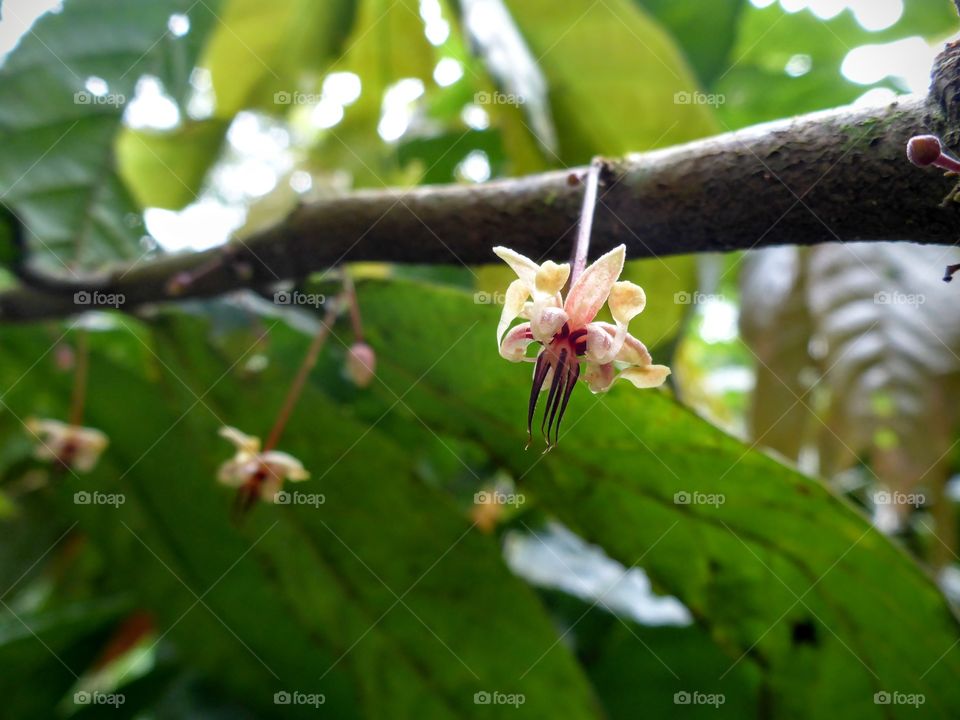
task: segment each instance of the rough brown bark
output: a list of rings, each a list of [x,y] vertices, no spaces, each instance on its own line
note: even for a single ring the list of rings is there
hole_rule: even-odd
[[[836,241],[902,241],[953,245],[960,229],[960,205],[942,202],[955,183],[934,170],[911,167],[903,152],[909,137],[929,130],[945,136],[946,145],[956,145],[952,129],[960,127],[954,79],[935,81],[931,100],[912,98],[878,108],[843,108],[758,127],[613,162],[595,217],[593,254],[625,242],[630,258],[738,250],[782,244],[802,245]],[[567,258],[572,245],[582,189],[571,172],[563,171],[472,186],[429,186],[406,191],[364,191],[298,208],[279,224],[228,248],[166,258],[111,276],[80,282],[57,281],[0,295],[0,320],[21,320],[74,313],[73,294],[84,289],[125,294],[127,310],[148,302],[194,296],[210,296],[240,287],[263,286],[281,279],[297,278],[348,261],[475,264],[494,261],[490,246],[503,244],[536,258]],[[938,78],[956,78],[951,45],[941,58]],[[176,289],[170,280],[207,266],[207,272]]]

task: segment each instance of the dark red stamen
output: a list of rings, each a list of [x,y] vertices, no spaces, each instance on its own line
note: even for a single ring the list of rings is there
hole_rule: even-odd
[[[80,449],[76,442],[69,440],[62,446],[59,456],[56,459],[62,468],[66,470],[70,470],[74,462],[76,456]]]
[[[565,348],[560,350],[559,359],[554,369],[554,373],[548,397],[541,424],[541,433],[545,438],[549,448],[549,428],[552,426],[561,394],[561,387],[565,382],[565,375],[564,373],[568,351]],[[547,423],[548,416],[549,414],[549,424],[545,433],[544,428]]]
[[[567,374],[567,385],[565,387],[554,434],[554,440],[553,445],[558,444],[560,426],[568,404],[570,397],[578,379],[580,371],[579,363],[577,362],[570,367]]]
[[[544,349],[537,358],[528,409],[528,436],[527,449],[532,441],[532,422],[540,392],[550,366],[547,360],[548,352]]]
[[[582,328],[571,333],[569,326],[566,322],[541,352],[537,360],[528,408],[528,448],[532,438],[532,423],[539,397],[548,373],[553,368],[553,376],[541,423],[541,431],[547,443],[546,452],[558,443],[560,425],[574,387],[579,377],[580,369],[578,358],[585,355],[587,330]]]
[[[249,479],[239,488],[234,500],[233,511],[234,520],[238,521],[247,514],[260,497],[261,487],[263,483],[267,478],[270,470],[265,466],[261,465],[259,469],[249,477]]]

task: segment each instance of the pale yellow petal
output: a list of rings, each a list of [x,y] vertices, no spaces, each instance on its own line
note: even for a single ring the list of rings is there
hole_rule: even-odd
[[[597,259],[593,264],[586,268],[576,280],[566,299],[565,308],[569,316],[572,329],[578,329],[592,321],[607,299],[622,270],[625,257],[625,246],[621,245]]]
[[[517,275],[532,291],[535,286],[536,277],[540,267],[539,265],[530,259],[508,248],[499,246],[493,248],[493,252],[511,267]]]
[[[82,448],[88,450],[98,453],[102,452],[108,445],[109,441],[106,435],[98,429],[86,427],[75,427],[73,431],[73,437],[76,444]]]
[[[49,439],[58,442],[63,440],[71,433],[72,427],[68,424],[58,420],[48,419],[39,419],[31,417],[25,420],[24,424],[28,432],[45,440]]]
[[[612,316],[617,323],[627,323],[644,309],[646,302],[644,290],[640,286],[628,281],[619,281],[614,284],[609,294],[608,301]]]
[[[538,294],[544,295],[552,297],[559,293],[566,283],[570,273],[570,267],[568,263],[558,264],[548,260],[541,265],[535,277],[535,289]]]
[[[44,432],[45,423],[50,422],[31,417],[27,417],[24,422],[24,425],[28,432],[38,436]]]
[[[671,373],[670,368],[662,365],[648,365],[644,366],[633,367],[625,369],[618,377],[627,380],[639,389],[660,387]]]
[[[256,437],[247,435],[235,428],[228,426],[224,426],[219,431],[219,435],[234,444],[238,451],[254,454],[260,451],[260,440]]]

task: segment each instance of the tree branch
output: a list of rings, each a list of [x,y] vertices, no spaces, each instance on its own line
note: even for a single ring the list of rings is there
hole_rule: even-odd
[[[955,244],[960,226],[960,205],[942,202],[954,183],[937,172],[911,166],[905,156],[906,142],[915,134],[934,131],[956,146],[953,99],[960,96],[951,83],[935,84],[930,101],[914,97],[877,108],[839,108],[612,162],[596,211],[592,249],[596,255],[624,242],[631,259],[694,253],[739,250],[785,244],[805,245],[833,241],[908,241],[936,244]],[[492,262],[491,245],[506,245],[535,258],[564,258],[571,252],[583,189],[575,176],[565,171],[475,185],[429,186],[406,190],[363,191],[299,207],[278,225],[224,248],[163,258],[89,282],[60,281],[0,294],[0,319],[8,321],[67,315],[87,308],[74,305],[73,294],[82,290],[124,294],[128,310],[148,302],[214,295],[242,287],[261,287],[351,261],[466,264]],[[952,54],[945,53],[944,76],[954,77]]]

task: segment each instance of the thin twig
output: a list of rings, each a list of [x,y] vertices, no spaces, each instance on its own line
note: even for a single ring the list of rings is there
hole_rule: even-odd
[[[577,238],[571,263],[572,268],[569,281],[571,288],[576,280],[586,267],[588,256],[600,174],[603,166],[603,161],[594,158],[584,179],[585,188],[581,213],[578,227]]]
[[[344,292],[348,300],[350,311],[350,315],[355,342],[363,342],[363,332],[362,321],[355,286],[348,272],[345,269],[342,273]]]
[[[316,364],[320,352],[329,334],[337,313],[336,301],[329,303],[320,328],[314,337],[309,347],[302,363],[289,389],[283,405],[264,445],[262,452],[267,452],[276,447],[295,406],[298,401],[310,372]]]
[[[75,352],[75,361],[74,380],[71,399],[69,423],[73,425],[82,425],[86,393],[89,361],[89,338],[85,329],[81,329],[78,333]]]

